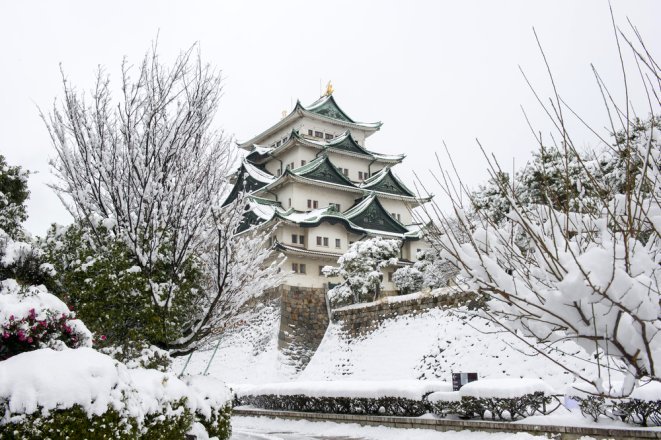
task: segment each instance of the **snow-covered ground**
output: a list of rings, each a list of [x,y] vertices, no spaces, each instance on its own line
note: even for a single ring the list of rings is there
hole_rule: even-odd
[[[331,324],[319,348],[304,371],[299,374],[277,350],[277,336],[279,328],[279,309],[276,303],[269,303],[245,316],[247,324],[223,336],[208,373],[231,384],[258,384],[293,381],[364,380],[396,380],[419,379],[451,381],[451,372],[477,372],[480,378],[522,377],[541,379],[561,393],[566,386],[576,382],[574,376],[544,357],[534,352],[513,336],[480,319],[446,310],[434,309],[416,316],[401,316],[390,320],[373,332],[361,338],[347,339],[339,324]],[[188,374],[201,374],[207,368],[215,347],[211,345],[207,350],[195,352],[186,368]],[[596,366],[570,356],[558,357],[557,361],[589,375],[596,373]],[[174,361],[173,372],[180,373],[187,359],[179,358]],[[581,349],[568,341],[565,349],[571,346],[577,354]]]
[[[296,374],[295,370],[277,350],[277,341],[280,322],[280,312],[277,302],[269,302],[242,316],[246,324],[222,336],[217,352],[213,357],[215,346],[213,344],[205,350],[193,353],[186,369],[186,373],[193,374],[202,374],[209,365],[208,374],[215,377],[222,378],[228,383],[235,384],[256,384],[294,380]],[[174,359],[172,368],[177,374],[181,372],[188,357]],[[209,366],[212,355],[213,359]]]
[[[475,440],[479,439],[492,440],[525,440],[547,438],[543,436],[535,436],[525,433],[494,433],[463,431],[438,432],[433,430],[421,429],[406,429],[383,427],[364,426],[350,423],[344,424],[329,422],[318,422],[283,420],[276,420],[263,417],[232,417],[233,433],[232,440],[359,440]],[[591,440],[590,436],[582,440]]]
[[[521,377],[541,379],[557,390],[562,391],[565,386],[574,382],[575,378],[560,367],[527,347],[513,336],[478,318],[471,319],[465,315],[453,313],[447,310],[434,309],[416,316],[402,316],[391,320],[367,336],[350,340],[346,339],[339,324],[332,324],[307,368],[300,375],[299,380],[379,380],[402,379],[439,379],[451,381],[451,372],[477,372],[480,378]],[[580,371],[595,372],[597,367],[573,357],[557,357],[558,361]],[[579,352],[580,348],[576,346],[574,352]],[[574,345],[568,341],[567,346]]]

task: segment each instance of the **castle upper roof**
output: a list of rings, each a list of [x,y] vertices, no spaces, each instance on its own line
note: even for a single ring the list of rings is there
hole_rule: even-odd
[[[294,121],[307,116],[311,118],[341,126],[351,129],[351,128],[363,130],[368,134],[379,130],[382,124],[381,122],[366,123],[362,122],[358,122],[349,117],[339,106],[332,95],[323,96],[307,107],[302,105],[298,99],[293,110],[278,122],[266,130],[249,140],[238,144],[240,148],[251,150],[255,144],[259,144],[261,141],[280,130],[286,127]]]

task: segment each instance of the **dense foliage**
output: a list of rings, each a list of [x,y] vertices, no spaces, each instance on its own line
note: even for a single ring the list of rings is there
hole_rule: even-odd
[[[389,266],[393,266],[397,264],[400,251],[400,241],[385,239],[379,237],[375,237],[353,243],[345,253],[339,258],[337,267],[327,266],[322,271],[327,276],[338,276],[342,278],[343,282],[329,291],[328,296],[331,304],[335,307],[363,302],[373,301],[378,297],[381,290],[381,284],[383,277],[382,269]]]

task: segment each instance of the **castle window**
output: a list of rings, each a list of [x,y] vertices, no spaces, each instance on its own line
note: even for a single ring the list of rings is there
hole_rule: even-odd
[[[325,275],[323,273],[323,268],[325,267],[320,265],[319,268],[319,275],[321,276]]]
[[[293,162],[290,163],[290,168],[293,169],[295,168],[295,163]]]
[[[323,138],[323,133],[319,131],[315,131],[314,134],[315,137],[319,138]]]
[[[291,208],[291,198],[289,198],[288,201],[288,207]]]
[[[358,173],[359,180],[363,180],[363,173],[364,172],[360,171]]]
[[[306,264],[301,263],[299,266],[299,273],[304,274],[306,274]]]
[[[312,208],[312,201],[313,200],[309,199],[307,201],[307,208],[310,209]]]
[[[307,163],[306,160],[301,160],[301,166],[307,165],[305,164]]]
[[[281,141],[277,141],[275,145],[276,148],[280,146],[281,145]]]
[[[305,236],[303,235],[299,235],[299,244],[304,245],[305,243]]]
[[[397,220],[401,222],[401,217],[399,213],[397,215]]]
[[[329,238],[327,237],[323,237],[323,246],[328,247],[329,245]]]
[[[349,170],[345,168],[344,167],[343,172],[344,176],[348,176],[349,174]]]
[[[322,244],[322,237],[318,236],[316,238],[316,242],[317,246],[321,246]]]
[[[313,130],[309,129],[308,131],[308,135],[311,136],[313,136]]]
[[[298,263],[292,263],[291,267],[293,272],[296,273],[298,273],[299,267]]]
[[[328,133],[327,134],[326,132],[325,137],[326,140],[333,139],[334,136],[332,134]]]
[[[277,176],[281,176],[282,172],[282,171],[281,169],[277,169],[276,174]]]
[[[388,281],[391,282],[392,282],[393,278],[393,272],[388,272]]]
[[[294,234],[292,234],[291,239],[291,240],[293,244],[297,244],[298,242],[298,235]]]
[[[335,246],[336,248],[340,248],[341,246],[341,239],[337,238],[339,239],[335,239]]]
[[[313,202],[313,209],[317,209],[318,207],[318,202],[319,201],[315,200]]]
[[[329,203],[329,206],[332,207],[339,212],[340,210],[340,204],[336,203]]]
[[[292,164],[288,164],[287,163],[286,168],[288,171],[291,167],[289,166]]]

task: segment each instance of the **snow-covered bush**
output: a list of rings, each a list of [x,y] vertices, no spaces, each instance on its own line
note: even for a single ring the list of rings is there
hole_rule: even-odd
[[[21,271],[22,279],[4,278],[0,279],[0,361],[23,352],[45,347],[57,348],[91,346],[91,334],[84,324],[69,309],[65,303],[51,293],[42,285],[31,285],[36,274],[29,275]],[[30,243],[14,240],[2,230],[0,230],[0,269],[13,273],[19,262],[31,258],[38,253]],[[44,265],[39,271],[52,273],[50,266]]]
[[[114,233],[100,223],[94,231],[79,224],[66,226],[53,225],[39,244],[47,260],[51,262],[56,272],[53,281],[55,293],[64,299],[95,334],[104,336],[104,341],[98,340],[96,346],[122,362],[129,362],[134,358],[142,358],[142,351],[157,343],[162,343],[165,339],[182,337],[184,329],[202,309],[194,300],[200,290],[200,271],[193,265],[186,266],[182,277],[178,283],[178,294],[170,304],[169,313],[165,316],[152,306],[151,282],[165,277],[166,268],[160,267],[149,275],[141,270],[136,259],[131,253],[123,241],[117,239]]]
[[[401,294],[406,294],[419,291],[423,286],[423,274],[417,269],[415,267],[405,266],[395,271],[393,275],[392,280],[399,290]]]
[[[385,267],[397,265],[400,249],[400,241],[376,237],[365,240],[357,241],[350,246],[346,253],[339,258],[337,267],[327,266],[323,268],[323,273],[327,276],[332,277],[339,276],[344,280],[340,285],[336,286],[327,293],[332,306],[337,307],[355,303],[372,301],[379,297],[383,275],[381,271]]]
[[[245,200],[241,197],[227,206],[222,206],[231,186],[228,176],[234,166],[236,151],[230,139],[212,126],[221,95],[221,79],[219,71],[195,56],[194,46],[179,55],[170,66],[163,65],[155,47],[138,64],[122,64],[120,87],[111,86],[109,76],[100,69],[92,100],[65,80],[63,84],[64,99],[56,102],[50,115],[42,115],[57,153],[52,165],[58,181],[54,186],[77,223],[87,231],[94,251],[103,250],[106,237],[98,232],[102,227],[112,233],[134,265],[119,270],[135,270],[146,283],[136,285],[143,304],[135,308],[145,312],[147,320],[160,320],[161,333],[145,336],[150,343],[169,350],[173,355],[184,355],[203,345],[227,323],[246,300],[280,283],[285,275],[277,272],[283,258],[273,256],[267,243],[269,231],[258,230],[237,234],[245,219]],[[115,302],[98,297],[98,305],[112,306]],[[119,303],[129,306],[130,298],[123,297]],[[116,97],[115,90],[124,90]],[[89,326],[97,327],[90,319]]]
[[[17,166],[10,166],[7,164],[4,156],[0,154],[0,229],[4,230],[9,236],[15,239],[20,239],[23,233],[21,226],[22,222],[26,220],[27,216],[25,202],[29,195],[27,180],[30,173]]]
[[[572,339],[585,350],[585,359],[599,364],[597,378],[561,365],[581,380],[594,386],[598,394],[614,397],[627,396],[634,390],[638,381],[648,377],[661,382],[661,306],[661,237],[661,138],[658,93],[655,89],[646,121],[637,119],[629,101],[620,106],[613,101],[606,101],[608,119],[601,124],[610,128],[611,141],[598,129],[590,128],[598,147],[594,152],[580,150],[568,129],[567,106],[556,93],[550,108],[540,101],[557,132],[551,135],[558,142],[552,148],[538,136],[539,151],[534,162],[521,173],[506,179],[499,164],[487,156],[493,200],[477,197],[461,182],[448,182],[445,169],[441,171],[457,222],[463,234],[441,226],[434,236],[434,248],[443,249],[443,256],[459,268],[466,288],[489,296],[488,307],[481,315],[519,337],[530,337],[529,346],[543,356],[560,353],[557,343]],[[634,57],[645,60],[644,42],[629,45]],[[658,64],[654,62],[641,65],[651,77],[660,77]],[[609,385],[621,375],[627,376],[618,391]],[[601,82],[598,87],[610,95]]]
[[[595,389],[578,386],[571,387],[565,395],[577,402],[582,414],[596,422],[603,417],[614,420],[620,420],[630,423],[645,426],[661,426],[661,383],[654,381],[649,381],[636,388],[627,398],[607,398]],[[619,391],[616,384],[613,391]]]
[[[276,383],[241,387],[237,391],[237,398],[240,404],[249,405],[267,409],[345,414],[363,414],[405,416],[419,416],[429,411],[424,397],[431,392],[450,389],[452,385],[439,381],[425,381],[404,380],[400,381],[335,381]]]
[[[433,412],[438,415],[444,417],[450,414],[458,414],[468,418],[477,416],[484,420],[486,414],[490,414],[493,420],[514,420],[540,414],[547,414],[551,409],[552,396],[554,392],[549,386],[539,379],[526,379],[503,378],[499,379],[484,379],[468,383],[456,392],[438,392],[430,394],[427,398]]]
[[[49,292],[42,286],[20,286],[12,279],[0,281],[0,360],[4,360],[23,352],[48,347],[59,349],[66,347],[91,347],[92,339],[91,334],[87,328],[63,302]]]
[[[183,438],[196,422],[209,425],[214,433],[223,439],[229,438],[229,391],[221,382],[208,378],[187,378],[184,382],[172,374],[139,368],[131,369],[107,356],[89,348],[59,350],[43,349],[21,354],[0,363],[0,438],[87,438],[94,431],[94,438],[156,439],[165,438]]]

